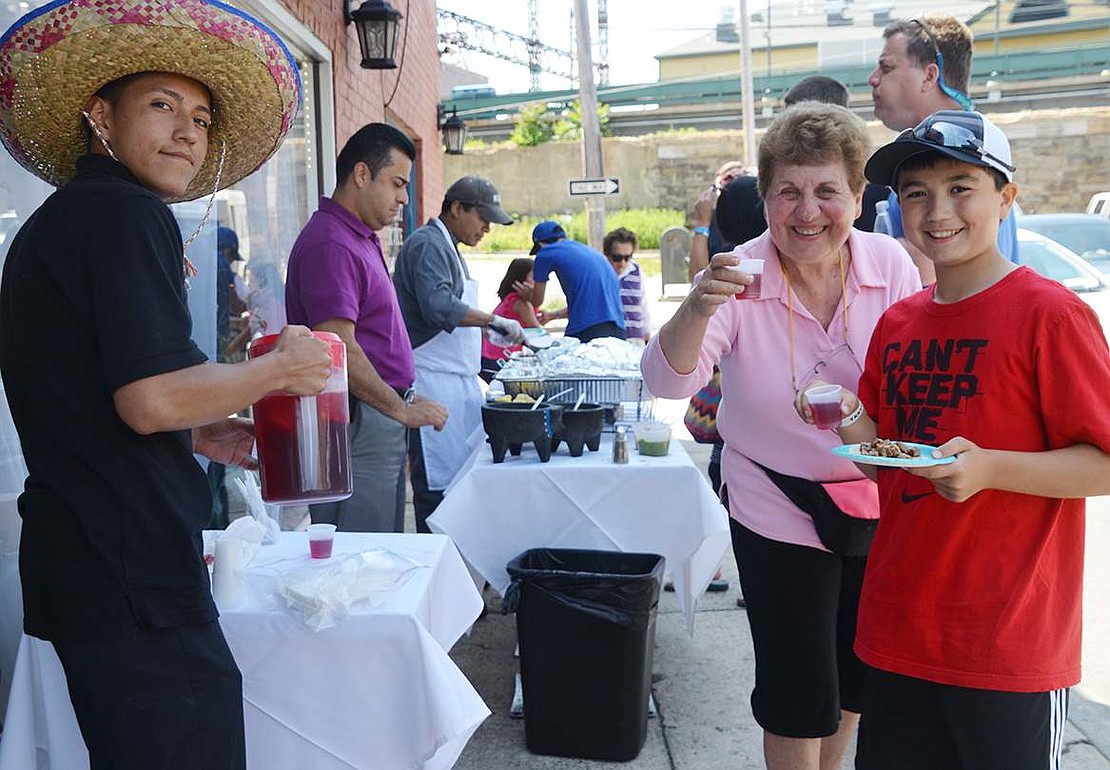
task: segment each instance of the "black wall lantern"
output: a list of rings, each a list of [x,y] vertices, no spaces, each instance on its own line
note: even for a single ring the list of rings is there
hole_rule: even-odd
[[[394,58],[396,50],[398,28],[402,14],[393,8],[387,0],[366,0],[355,10],[351,10],[351,0],[343,0],[345,20],[348,25],[353,22],[356,26],[362,59],[361,67],[369,69],[393,69],[397,66]]]
[[[446,154],[457,155],[462,155],[467,132],[467,126],[464,120],[458,117],[456,109],[452,107],[452,113],[441,125],[444,146]]]

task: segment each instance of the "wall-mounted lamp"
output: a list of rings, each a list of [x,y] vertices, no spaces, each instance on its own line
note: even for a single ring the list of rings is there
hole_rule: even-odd
[[[443,135],[443,141],[446,154],[457,155],[462,155],[468,128],[464,120],[457,116],[457,111],[453,106],[451,115],[442,123],[441,128]]]
[[[394,59],[396,49],[398,28],[402,14],[393,8],[387,0],[366,0],[355,10],[350,9],[352,0],[344,0],[344,17],[347,24],[355,23],[362,57],[361,67],[369,69],[393,69],[397,66]]]

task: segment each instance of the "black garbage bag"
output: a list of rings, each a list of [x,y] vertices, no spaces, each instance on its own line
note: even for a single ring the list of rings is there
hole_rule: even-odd
[[[572,757],[625,761],[636,758],[646,738],[656,614],[665,563],[663,556],[606,551],[562,549],[535,549],[524,552],[506,565],[512,583],[504,598],[503,612],[516,612],[523,686],[526,744],[533,753]]]

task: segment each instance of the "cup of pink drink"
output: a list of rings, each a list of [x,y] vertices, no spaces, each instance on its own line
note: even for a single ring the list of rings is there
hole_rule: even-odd
[[[832,384],[830,385],[819,385],[806,389],[804,394],[809,406],[815,425],[818,429],[825,430],[833,429],[839,425],[843,418],[841,411],[841,402],[843,389],[840,385]]]
[[[337,527],[333,524],[319,523],[309,525],[308,530],[309,549],[311,558],[316,559],[325,559],[330,558],[332,554],[334,537]]]
[[[731,269],[745,273],[753,277],[753,281],[742,291],[734,295],[736,299],[757,299],[761,298],[762,277],[763,273],[764,263],[764,259],[743,259],[739,264]]]

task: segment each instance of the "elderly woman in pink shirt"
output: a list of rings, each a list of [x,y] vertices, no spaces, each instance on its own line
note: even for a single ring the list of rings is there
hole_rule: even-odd
[[[759,145],[758,187],[765,204],[768,231],[729,254],[716,254],[680,308],[646,349],[641,366],[649,390],[660,397],[680,398],[694,394],[719,364],[723,394],[716,424],[725,443],[723,472],[734,547],[755,648],[756,685],[752,695],[753,714],[763,729],[767,768],[838,769],[860,716],[864,670],[852,651],[857,606],[871,530],[879,512],[876,488],[852,463],[829,452],[841,441],[833,430],[818,430],[799,418],[792,403],[813,379],[856,388],[873,328],[886,307],[921,288],[920,278],[906,251],[891,237],[854,230],[851,225],[860,212],[870,142],[865,124],[842,107],[807,102],[788,109],[772,123]],[[743,296],[754,277],[738,268],[741,259],[764,260],[760,297]]]

